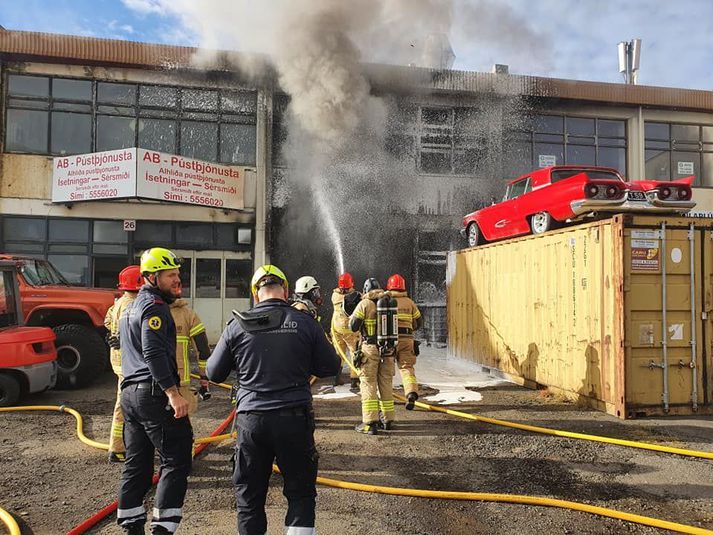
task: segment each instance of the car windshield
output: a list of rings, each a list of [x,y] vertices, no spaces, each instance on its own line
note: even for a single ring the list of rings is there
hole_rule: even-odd
[[[25,260],[21,272],[29,284],[35,286],[57,285],[68,286],[71,285],[50,262],[43,260]]]
[[[551,173],[551,184],[571,177],[581,173],[586,173],[590,179],[598,179],[622,181],[621,177],[616,173],[612,171],[596,170],[587,169],[583,168],[584,169],[567,169],[553,170]]]

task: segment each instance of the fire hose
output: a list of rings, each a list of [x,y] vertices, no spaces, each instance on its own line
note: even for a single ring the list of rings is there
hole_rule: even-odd
[[[544,497],[490,493],[440,491],[378,486],[318,477],[317,484],[356,491],[405,496],[441,499],[500,502],[553,507],[568,509],[684,533],[713,535],[713,531],[697,527],[576,502]],[[563,437],[597,441],[664,452],[703,458],[713,458],[713,454],[698,451],[664,447],[653,444],[641,443],[578,433],[573,433],[477,416],[433,406],[422,402],[416,402],[417,406],[424,409],[498,425],[502,425],[523,430]],[[104,444],[89,439],[83,432],[83,423],[81,414],[74,410],[63,406],[39,406],[37,407],[20,407],[0,408],[0,413],[15,410],[52,410],[71,413],[77,421],[77,433],[82,442],[96,448],[105,449]],[[118,503],[114,502],[69,531],[67,535],[78,535],[84,532],[115,511]],[[221,434],[233,419],[234,412],[229,416],[211,436],[195,440],[204,442],[196,449],[196,456],[210,443],[230,438],[232,434]],[[15,535],[12,524],[7,521],[15,522],[10,515],[3,515],[0,509],[0,519],[7,525],[11,535]],[[355,369],[343,353],[339,351],[340,355],[350,368]],[[232,388],[227,384],[219,384],[225,388]],[[394,396],[403,401],[402,396]]]

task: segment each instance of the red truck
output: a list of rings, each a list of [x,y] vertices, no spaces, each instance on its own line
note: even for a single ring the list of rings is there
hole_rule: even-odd
[[[51,329],[46,327],[22,327],[23,320],[16,274],[16,265],[12,262],[0,261],[0,408],[15,405],[22,395],[43,391],[54,386],[57,376],[57,355],[54,343],[55,335]]]
[[[13,264],[19,287],[19,294],[26,325],[51,327],[56,336],[58,374],[56,388],[79,388],[90,384],[108,365],[108,350],[105,340],[106,330],[103,323],[107,311],[118,294],[113,290],[76,287],[71,285],[50,262],[37,258],[0,254],[0,260]]]

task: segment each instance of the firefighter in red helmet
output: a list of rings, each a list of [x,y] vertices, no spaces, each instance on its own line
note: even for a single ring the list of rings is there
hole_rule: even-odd
[[[360,334],[351,330],[349,326],[349,317],[356,307],[361,297],[354,287],[354,282],[350,273],[346,272],[340,275],[338,281],[338,287],[334,289],[332,295],[333,313],[331,323],[331,337],[333,345],[342,358],[350,362],[356,350]],[[358,393],[359,388],[359,377],[350,367],[350,391]]]
[[[405,408],[409,410],[413,410],[415,402],[418,398],[418,384],[414,369],[416,358],[415,346],[413,333],[423,326],[423,319],[420,311],[414,301],[407,296],[405,279],[400,274],[393,274],[388,280],[386,289],[397,302],[398,312],[398,343],[396,353],[396,358],[400,372],[407,401]]]
[[[125,451],[123,437],[123,426],[124,420],[120,405],[121,385],[123,378],[121,366],[121,354],[118,341],[120,317],[129,304],[133,302],[143,283],[143,278],[140,271],[140,266],[132,265],[123,269],[119,274],[117,288],[123,291],[122,296],[109,308],[105,317],[104,324],[108,331],[107,340],[110,346],[110,361],[114,372],[118,378],[117,398],[114,409],[109,442],[109,462],[123,462],[125,458]]]

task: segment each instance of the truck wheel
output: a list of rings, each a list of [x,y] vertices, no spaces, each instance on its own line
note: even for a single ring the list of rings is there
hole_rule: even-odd
[[[58,371],[56,389],[75,389],[90,385],[96,377],[102,373],[107,355],[106,347],[100,335],[93,329],[82,325],[72,324],[59,325],[53,329],[56,335],[56,340]]]
[[[0,407],[7,407],[15,405],[20,398],[21,386],[16,378],[7,374],[0,374]]]

